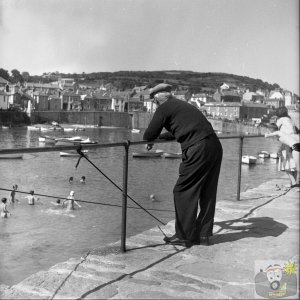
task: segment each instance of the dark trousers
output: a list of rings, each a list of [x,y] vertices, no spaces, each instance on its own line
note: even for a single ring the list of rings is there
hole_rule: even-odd
[[[223,152],[223,150],[217,135],[213,134],[184,150],[182,154],[182,161],[179,168],[179,177],[173,190],[175,210],[175,227],[176,235],[181,239],[194,240],[202,236],[211,236],[213,231],[214,216],[216,203],[217,188]],[[200,211],[197,217],[199,204]]]

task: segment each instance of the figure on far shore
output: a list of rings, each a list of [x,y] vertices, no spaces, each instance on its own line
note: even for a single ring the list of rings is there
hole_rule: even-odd
[[[79,207],[80,207],[82,206],[78,204],[75,200],[74,196],[75,192],[74,191],[70,191],[70,193],[66,200],[65,199],[62,205],[63,208],[64,206],[64,204],[67,203],[67,209],[68,211],[76,209],[75,208],[75,204]]]
[[[7,209],[7,198],[2,198],[1,203],[2,201],[1,206],[1,210],[0,208],[1,213],[0,214],[2,218],[8,218],[8,217],[10,214],[8,210]]]
[[[299,187],[300,179],[300,174],[299,176],[300,170],[300,162],[299,164],[300,158],[300,138],[298,134],[290,134],[283,132],[279,131],[277,126],[274,124],[270,124],[268,127],[271,132],[270,133],[266,133],[265,136],[266,138],[273,137],[277,137],[279,141],[283,144],[289,146],[292,153],[292,156],[296,166],[297,176],[296,184],[290,186],[293,187]]]
[[[296,165],[293,159],[291,147],[283,143],[282,144],[279,151],[280,155],[279,158],[278,171],[285,171],[289,178],[290,182],[289,187],[297,185],[297,174]],[[277,116],[276,125],[281,133],[288,134],[296,134],[296,128],[291,118],[288,114],[288,109],[284,106],[276,109],[275,115]]]

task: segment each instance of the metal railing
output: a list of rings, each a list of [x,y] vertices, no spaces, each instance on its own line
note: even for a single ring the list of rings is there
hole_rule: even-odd
[[[121,252],[126,252],[126,235],[127,213],[127,200],[128,196],[127,192],[128,186],[128,166],[129,150],[130,146],[137,145],[148,144],[148,141],[130,141],[129,140],[122,142],[111,143],[95,144],[83,144],[84,149],[110,148],[111,147],[124,147],[123,166],[123,181],[122,194],[122,211]],[[59,146],[27,148],[7,149],[0,149],[0,154],[29,153],[49,152],[67,150],[78,150],[78,145],[73,145],[71,146]],[[240,201],[241,179],[241,172],[243,149],[243,144],[244,138],[254,138],[263,137],[263,135],[238,135],[236,136],[219,136],[219,139],[239,139],[239,150],[238,173],[237,196],[237,201]],[[175,142],[177,141],[163,140],[156,140],[150,142],[154,144],[169,143]]]

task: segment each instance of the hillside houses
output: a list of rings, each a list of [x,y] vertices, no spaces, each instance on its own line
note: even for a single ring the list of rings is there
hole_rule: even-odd
[[[126,112],[140,111],[141,112],[154,112],[156,107],[149,98],[149,86],[145,85],[128,90],[120,91],[110,83],[104,84],[102,82],[96,86],[78,84],[71,78],[59,78],[54,82],[45,84],[39,83],[26,82],[22,85],[18,84],[12,84],[0,78],[0,109],[12,109],[16,108],[26,112],[30,104],[31,110],[42,111],[103,111]],[[202,110],[204,110],[210,115],[217,118],[236,119],[259,118],[266,114],[272,109],[286,105],[293,106],[299,101],[297,97],[290,92],[282,90],[266,91],[250,91],[243,88],[231,84],[223,83],[219,88],[215,90],[203,88],[201,93],[192,94],[188,89],[181,86],[173,91],[173,95],[177,98],[188,102]]]

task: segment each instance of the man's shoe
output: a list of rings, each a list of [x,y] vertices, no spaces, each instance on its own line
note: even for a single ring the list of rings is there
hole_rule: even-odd
[[[180,239],[177,237],[174,238],[170,241],[165,243],[172,245],[178,245],[183,246],[188,248],[192,246],[193,245],[190,241],[182,239]]]
[[[172,235],[174,236],[168,237],[166,235],[166,238],[165,236],[163,240],[167,243],[169,243],[173,240],[177,238],[176,234]]]

